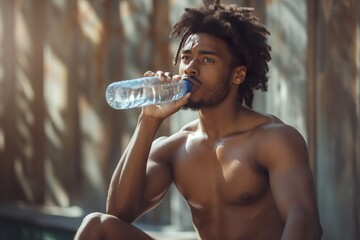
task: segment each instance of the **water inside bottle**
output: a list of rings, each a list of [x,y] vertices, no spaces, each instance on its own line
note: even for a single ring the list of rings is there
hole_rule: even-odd
[[[106,92],[106,98],[110,106],[116,109],[127,109],[139,107],[146,105],[155,104],[159,104],[171,102],[176,100],[180,98],[185,94],[186,90],[182,84],[166,83],[163,83],[155,85],[145,84],[141,86],[134,87],[133,85],[124,85],[124,83],[121,87],[117,87],[114,83],[113,87],[110,85]]]

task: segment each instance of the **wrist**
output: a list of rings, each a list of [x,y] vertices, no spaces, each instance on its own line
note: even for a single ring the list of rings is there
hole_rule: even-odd
[[[147,115],[142,112],[140,113],[138,120],[138,125],[146,125],[148,127],[158,129],[162,123],[164,119],[158,117],[150,116],[152,115]]]

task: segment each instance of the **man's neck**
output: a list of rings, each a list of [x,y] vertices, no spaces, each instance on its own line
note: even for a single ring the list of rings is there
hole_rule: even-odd
[[[235,127],[238,127],[239,119],[242,113],[247,110],[237,102],[234,104],[227,104],[224,102],[213,108],[208,108],[199,110],[198,115],[199,113],[199,118],[202,131],[210,138],[217,139],[222,138],[232,133],[236,130]]]

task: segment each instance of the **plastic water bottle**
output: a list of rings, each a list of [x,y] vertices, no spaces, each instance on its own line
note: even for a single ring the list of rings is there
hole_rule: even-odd
[[[146,77],[130,80],[126,80],[112,83],[107,87],[105,96],[108,103],[112,108],[117,109],[129,109],[133,108],[140,107],[152,104],[159,104],[171,102],[179,99],[184,96],[188,92],[190,92],[190,85],[189,81],[183,79],[179,81],[166,82],[162,82],[155,76],[151,77]]]

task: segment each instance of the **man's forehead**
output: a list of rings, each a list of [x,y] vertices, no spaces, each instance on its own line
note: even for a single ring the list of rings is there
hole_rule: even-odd
[[[193,48],[197,43],[198,45],[200,38],[199,40],[199,35],[197,34],[191,34],[187,39],[185,42],[184,47],[183,45],[183,50],[188,50]]]
[[[184,46],[183,46],[182,50],[190,50],[197,47],[212,49],[216,49],[220,50],[221,49],[217,49],[223,44],[220,43],[222,40],[211,35],[204,33],[196,33],[190,35],[185,42]]]

